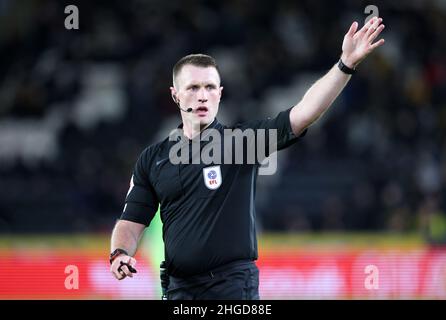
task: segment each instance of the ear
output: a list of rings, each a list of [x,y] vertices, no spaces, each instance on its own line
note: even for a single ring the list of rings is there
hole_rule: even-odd
[[[223,88],[224,87],[220,86],[219,91],[219,101],[221,99],[222,95]]]
[[[174,87],[170,87],[171,95],[172,98],[174,102],[178,104],[177,92],[176,91]]]

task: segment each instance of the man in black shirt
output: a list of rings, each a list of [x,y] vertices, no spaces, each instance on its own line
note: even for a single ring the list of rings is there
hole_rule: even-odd
[[[231,127],[219,123],[216,118],[222,91],[218,68],[213,58],[205,55],[189,55],[178,61],[173,70],[173,85],[170,89],[172,97],[181,111],[182,123],[173,135],[160,142],[147,147],[138,158],[133,173],[123,212],[113,231],[111,245],[111,272],[119,280],[133,276],[136,261],[133,257],[137,249],[140,237],[160,206],[168,281],[167,299],[258,299],[258,270],[254,262],[258,258],[255,224],[255,184],[260,162],[275,151],[290,146],[306,133],[306,128],[319,118],[329,107],[347,83],[359,62],[377,47],[383,44],[384,40],[373,42],[383,29],[382,19],[374,18],[357,32],[358,24],[354,21],[344,38],[341,59],[329,72],[312,86],[297,105],[280,113],[276,117],[255,121],[250,121]],[[224,140],[233,129],[246,135],[241,148],[233,147],[234,136]],[[220,159],[210,156],[209,149],[223,155]],[[203,153],[211,157],[213,161],[203,161]],[[235,159],[241,152],[243,161],[239,162]],[[249,156],[255,153],[255,161],[248,161]],[[264,154],[257,151],[266,145]],[[183,155],[178,162],[178,154]]]

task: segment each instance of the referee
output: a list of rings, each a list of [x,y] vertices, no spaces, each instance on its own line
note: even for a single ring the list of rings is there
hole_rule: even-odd
[[[258,162],[251,164],[234,164],[172,163],[170,150],[178,141],[167,138],[146,148],[140,155],[134,168],[122,215],[114,227],[111,239],[110,271],[117,280],[134,276],[136,261],[134,257],[144,229],[149,225],[159,206],[163,225],[163,238],[165,246],[165,265],[167,272],[163,283],[167,298],[172,300],[207,299],[238,299],[246,300],[259,299],[259,272],[254,261],[258,258],[254,206],[256,177],[259,167]],[[170,89],[172,97],[180,110],[182,123],[178,128],[181,134],[178,140],[186,141],[186,148],[199,137],[199,152],[209,143],[203,137],[209,128],[224,135],[224,129],[252,129],[277,130],[276,149],[280,150],[293,144],[306,133],[306,129],[326,111],[348,82],[356,67],[369,53],[384,43],[383,39],[373,43],[384,27],[381,18],[373,18],[359,30],[357,21],[353,23],[344,38],[341,58],[326,75],[313,84],[296,106],[281,112],[275,117],[257,121],[249,121],[230,128],[220,123],[216,119],[223,88],[220,84],[220,76],[216,62],[212,57],[200,54],[189,55],[179,60],[173,68],[173,85]]]

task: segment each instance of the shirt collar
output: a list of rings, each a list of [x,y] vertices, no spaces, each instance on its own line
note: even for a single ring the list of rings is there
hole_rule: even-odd
[[[219,123],[217,119],[218,118],[214,118],[213,122],[205,129],[212,128],[216,128]],[[183,127],[183,123],[180,123],[177,128],[180,129],[184,128]]]
[[[205,131],[209,129],[215,129],[220,125],[216,117],[213,121],[207,128],[200,132],[200,138],[202,139],[208,135],[209,133]],[[183,138],[189,140],[190,142],[189,138],[185,137],[183,131],[182,129],[181,137],[178,137],[177,140],[178,141]],[[183,123],[180,123],[177,128],[180,129],[184,128],[183,127]],[[204,135],[203,133],[204,131]]]

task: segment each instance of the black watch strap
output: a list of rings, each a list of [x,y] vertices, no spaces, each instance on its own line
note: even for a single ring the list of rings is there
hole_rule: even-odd
[[[115,258],[122,254],[127,255],[128,255],[127,251],[123,249],[118,248],[114,250],[110,255],[110,264],[112,264]]]
[[[351,68],[347,66],[343,63],[342,59],[339,59],[338,66],[341,71],[347,74],[351,74],[350,75],[355,73],[356,71],[356,70]]]

